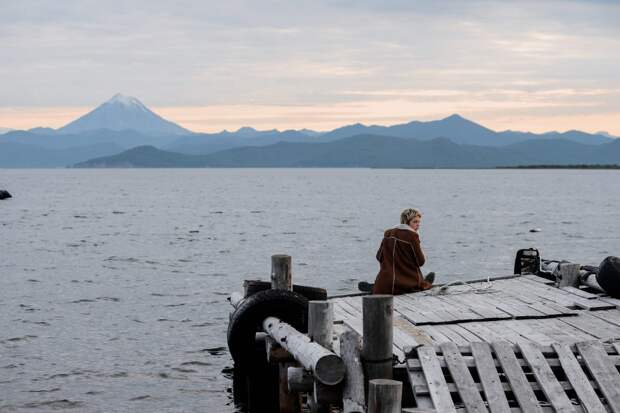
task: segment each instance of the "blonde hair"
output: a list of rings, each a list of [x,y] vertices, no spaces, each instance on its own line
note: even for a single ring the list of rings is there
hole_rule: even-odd
[[[416,217],[419,216],[421,217],[422,215],[420,211],[414,208],[408,208],[403,211],[402,212],[400,218],[400,223],[403,224],[407,224]]]

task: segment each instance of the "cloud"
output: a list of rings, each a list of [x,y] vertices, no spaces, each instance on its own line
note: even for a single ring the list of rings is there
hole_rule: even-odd
[[[421,102],[425,100],[444,106],[440,112],[452,113],[460,109],[474,111],[481,102],[513,102],[552,105],[562,114],[563,103],[615,113],[620,109],[617,92],[620,82],[620,34],[620,7],[617,2],[597,1],[445,1],[431,2],[402,0],[380,1],[246,1],[208,2],[181,0],[173,3],[161,1],[25,0],[0,2],[0,107],[92,107],[119,91],[136,96],[149,105],[161,107],[234,107],[240,105],[267,107],[336,107],[362,101]],[[424,108],[418,105],[409,117],[426,116]],[[359,115],[365,119],[389,117],[371,112]],[[382,110],[374,105],[361,105],[367,110]]]

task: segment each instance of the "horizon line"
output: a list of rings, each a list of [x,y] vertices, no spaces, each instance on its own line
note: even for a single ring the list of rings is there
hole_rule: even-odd
[[[281,131],[306,129],[321,133],[325,133],[341,127],[357,124],[385,127],[404,124],[417,121],[422,122],[439,121],[456,115],[495,132],[517,132],[542,134],[549,133],[563,133],[574,131],[620,137],[620,125],[613,121],[619,118],[620,114],[591,114],[535,116],[522,114],[498,116],[487,115],[477,110],[449,110],[420,113],[416,115],[388,113],[384,110],[372,116],[360,111],[346,111],[346,104],[336,105],[263,105],[235,104],[233,105],[185,106],[156,106],[149,108],[161,117],[195,133],[209,133],[234,132],[242,128],[247,127],[260,131],[276,130]],[[27,130],[35,128],[47,128],[58,129],[92,111],[93,107],[80,106],[24,107],[0,107],[0,130]],[[322,109],[331,106],[332,111]],[[560,128],[560,124],[569,126]]]

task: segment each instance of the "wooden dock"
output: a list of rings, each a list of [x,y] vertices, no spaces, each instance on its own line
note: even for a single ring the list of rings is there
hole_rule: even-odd
[[[620,300],[572,287],[556,288],[551,281],[533,275],[512,276],[491,281],[482,281],[393,297],[393,353],[407,373],[408,383],[417,408],[403,411],[470,412],[532,412],[553,411],[620,412],[620,304]],[[363,335],[363,315],[362,296],[332,298],[335,323],[342,324],[337,329],[351,329]]]
[[[265,379],[268,370],[277,384],[275,398],[269,406],[250,403],[250,411],[298,412],[305,401],[311,412],[505,412],[620,412],[620,300],[595,291],[571,286],[557,288],[554,282],[535,275],[509,275],[454,285],[438,286],[428,291],[398,296],[373,296],[359,294],[309,301],[310,327],[299,331],[277,318],[265,318],[263,325],[266,335],[258,330],[256,338],[259,359],[265,357],[276,370],[256,363],[244,373],[248,378],[249,388],[261,384],[256,392],[263,398],[271,391]],[[308,287],[291,286],[289,257],[286,265],[273,265],[271,285],[288,291],[280,293],[288,297]],[[247,289],[245,294],[234,293],[230,300],[238,311],[255,314],[262,311],[263,298],[254,299],[258,302],[252,311],[250,303],[240,310],[250,293]],[[282,318],[291,317],[286,311],[278,307]],[[281,294],[268,289],[262,296]],[[250,401],[252,390],[243,396]],[[266,314],[260,313],[254,323]]]

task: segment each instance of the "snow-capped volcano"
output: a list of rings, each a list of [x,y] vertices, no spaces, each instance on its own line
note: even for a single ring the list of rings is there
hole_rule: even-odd
[[[174,123],[164,119],[150,110],[135,97],[126,96],[119,93],[90,112],[72,122],[57,130],[58,133],[65,134],[76,134],[88,131],[102,129],[107,129],[116,131],[127,130],[134,130],[144,134],[156,136],[169,135],[182,135],[191,134],[192,132]]]

